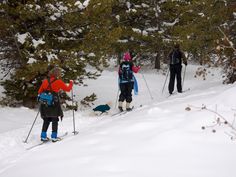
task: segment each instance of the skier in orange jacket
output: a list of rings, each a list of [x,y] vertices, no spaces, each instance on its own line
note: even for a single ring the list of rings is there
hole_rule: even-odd
[[[52,128],[51,139],[54,143],[55,142],[61,139],[57,136],[58,126],[59,117],[60,117],[62,121],[63,115],[63,111],[62,111],[58,92],[61,90],[68,92],[72,89],[73,85],[73,81],[71,80],[68,86],[67,84],[66,84],[60,79],[61,75],[60,69],[58,67],[54,67],[49,73],[49,78],[44,80],[43,81],[38,91],[38,94],[41,94],[43,92],[51,92],[53,95],[53,105],[40,104],[40,113],[43,120],[43,123],[41,135],[41,141],[48,141],[49,139],[47,136],[47,130],[49,126],[50,122],[52,122]]]

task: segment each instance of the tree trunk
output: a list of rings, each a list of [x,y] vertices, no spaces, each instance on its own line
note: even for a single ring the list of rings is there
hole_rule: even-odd
[[[160,56],[159,52],[157,52],[155,60],[155,69],[160,69]]]
[[[117,66],[120,65],[122,58],[122,53],[119,53],[118,56],[117,62]]]

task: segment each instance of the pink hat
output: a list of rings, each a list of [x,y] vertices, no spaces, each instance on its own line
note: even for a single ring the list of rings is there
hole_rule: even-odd
[[[123,57],[124,60],[127,61],[131,60],[131,56],[129,52],[126,52]]]

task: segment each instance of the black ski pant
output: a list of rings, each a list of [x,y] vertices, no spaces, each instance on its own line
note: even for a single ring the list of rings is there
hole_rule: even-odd
[[[52,123],[52,132],[57,132],[58,130],[58,121],[59,121],[58,117],[47,117],[43,118],[44,122],[43,121],[42,132],[47,132],[48,128],[50,124],[51,121]]]
[[[131,82],[127,82],[129,83],[120,83],[120,90],[121,92],[119,96],[119,102],[127,101],[125,102],[130,103],[132,102],[132,94],[133,84],[135,83]]]
[[[168,90],[169,88],[169,92],[171,95],[174,89],[175,79],[176,78],[177,80],[177,90],[178,92],[182,92],[182,86],[181,82],[182,82],[181,76],[182,66],[181,64],[173,64],[175,65],[170,65],[170,78],[169,85]]]

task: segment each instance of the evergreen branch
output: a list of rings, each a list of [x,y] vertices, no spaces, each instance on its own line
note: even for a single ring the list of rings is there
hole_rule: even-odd
[[[2,81],[6,76],[7,78],[7,76],[11,71],[13,68],[11,68],[7,71],[6,75],[5,73],[1,79]]]
[[[10,28],[10,32],[13,38],[14,38],[14,42],[17,48],[17,50],[19,54],[21,59],[23,59],[23,55],[22,54],[19,46],[16,38],[14,34],[15,33],[16,34],[15,30],[14,29],[14,25],[11,26],[13,26],[13,30],[12,28]],[[8,12],[4,11],[5,12],[8,23],[11,24],[10,20],[10,16],[9,16]]]
[[[236,52],[236,48],[234,46],[233,42],[229,40],[229,39],[220,27],[218,27],[218,30],[223,34],[224,38],[229,44],[231,46],[223,46],[226,48],[230,48],[234,50],[234,52]]]

